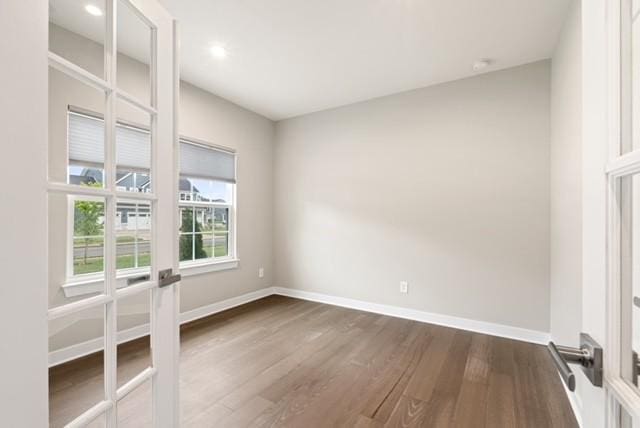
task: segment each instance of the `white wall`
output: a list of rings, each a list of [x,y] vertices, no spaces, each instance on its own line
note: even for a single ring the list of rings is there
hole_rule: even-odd
[[[237,245],[240,262],[237,269],[191,276],[183,279],[181,289],[181,311],[187,311],[272,285],[273,262],[272,257],[272,229],[273,197],[272,182],[274,122],[187,83],[181,82],[179,125],[181,135],[235,149],[238,157],[237,212]],[[75,82],[54,70],[50,75],[50,97],[49,102],[51,158],[49,165],[50,174],[63,182],[66,178],[66,117],[68,104],[102,113],[102,95],[98,92]],[[65,280],[65,250],[67,231],[67,205],[64,197],[58,196],[51,199],[52,214],[50,218],[49,273],[49,300],[52,307],[72,300],[65,297],[61,287]],[[50,350],[60,349],[101,335],[100,310],[58,320],[50,328]],[[54,51],[73,61],[80,62],[90,70],[99,73],[102,66],[102,46],[56,26],[51,26],[51,46]],[[148,74],[147,66],[124,56],[119,56],[119,83],[130,93],[141,98],[146,94],[145,78]],[[128,299],[120,306],[119,328],[129,328],[147,321],[148,306],[144,296]],[[144,124],[143,117],[129,109],[119,110],[118,118]],[[264,267],[264,278],[257,277],[259,267]]]
[[[275,233],[276,285],[542,331],[549,331],[549,61],[540,62],[277,122],[275,161]],[[399,294],[399,281],[409,281],[409,294]]]
[[[2,89],[0,100],[0,145],[4,162],[0,171],[2,207],[0,211],[0,268],[3,280],[0,290],[0,413],[3,426],[45,427],[48,420],[47,400],[46,295],[46,245],[33,245],[46,237],[46,187],[47,119],[46,94],[47,88],[46,23],[48,12],[46,1],[0,1],[0,55],[3,59],[0,69],[0,85]]]

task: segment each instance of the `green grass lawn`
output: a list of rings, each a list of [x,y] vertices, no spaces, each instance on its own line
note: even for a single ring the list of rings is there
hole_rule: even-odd
[[[213,250],[215,257],[219,257],[226,256],[227,254],[227,249],[226,244],[221,244],[223,245],[216,245]],[[207,257],[212,257],[212,248],[210,247],[205,247],[204,249],[205,253],[206,251]]]
[[[102,272],[104,268],[103,257],[98,258],[88,258],[86,263],[82,260],[74,260],[74,275]],[[212,257],[212,253],[214,253],[215,257],[222,257],[228,255],[226,243],[220,245],[216,245],[213,249],[210,247],[205,247],[204,249],[208,257]],[[135,263],[134,256],[132,255],[117,256],[117,269],[133,268]],[[139,255],[138,264],[139,267],[150,266],[150,253],[144,253]]]
[[[82,260],[78,260],[74,261],[74,274],[78,275],[79,274],[102,272],[104,268],[103,257],[97,258],[88,258],[86,263]],[[135,264],[134,255],[125,255],[117,257],[117,269],[133,268]],[[150,266],[150,253],[144,253],[139,255],[138,263],[140,267]]]

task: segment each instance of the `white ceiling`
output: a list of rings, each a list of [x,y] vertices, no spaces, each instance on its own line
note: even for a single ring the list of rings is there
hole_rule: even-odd
[[[569,0],[233,0],[160,0],[181,23],[182,74],[187,81],[273,119],[281,119],[473,75],[471,65],[477,58],[492,58],[496,64],[484,71],[513,66],[550,57],[567,9]],[[223,61],[215,60],[207,49],[215,41],[227,46],[230,55]]]
[[[277,120],[473,75],[472,63],[479,58],[490,58],[495,62],[482,72],[505,68],[550,57],[562,24],[570,0],[196,0],[159,0],[181,23],[181,71],[183,79],[251,110]],[[212,44],[223,44],[230,54],[223,60],[214,58],[209,51]]]

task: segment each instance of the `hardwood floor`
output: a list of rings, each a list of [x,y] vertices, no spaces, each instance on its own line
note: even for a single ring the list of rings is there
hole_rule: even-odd
[[[198,427],[252,427],[275,426],[300,427],[521,427],[578,427],[546,349],[542,346],[279,296],[271,296],[190,324],[182,330],[181,375],[181,426]],[[50,369],[51,422],[53,426],[62,425],[102,398],[102,355],[97,354]],[[119,408],[118,418],[122,426],[150,426],[150,387],[146,385],[124,399]],[[149,364],[148,340],[139,340],[119,347],[119,383],[126,381]]]

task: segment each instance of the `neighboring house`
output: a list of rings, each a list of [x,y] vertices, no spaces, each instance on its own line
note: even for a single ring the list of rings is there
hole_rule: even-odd
[[[93,185],[97,183],[102,182],[102,171],[98,169],[90,168],[83,168],[82,173],[78,175],[71,173],[69,175],[69,184],[80,185]]]
[[[124,202],[120,202],[117,209],[116,230],[149,230],[151,226],[150,213],[148,209],[144,209],[134,204]],[[145,193],[150,191],[151,180],[148,174],[133,172],[122,172],[117,174],[116,180],[116,184],[119,190],[131,191]],[[181,177],[179,181],[179,201],[219,202],[224,203],[224,200],[215,199],[211,201],[202,195],[197,187],[193,185],[192,181],[187,178]],[[77,185],[93,185],[102,181],[102,170],[94,168],[82,168],[79,174],[69,173],[69,183]],[[216,211],[215,216],[216,222],[227,224],[226,214],[221,211]]]

